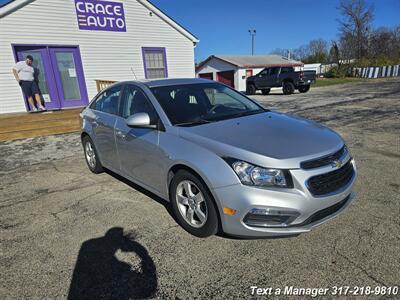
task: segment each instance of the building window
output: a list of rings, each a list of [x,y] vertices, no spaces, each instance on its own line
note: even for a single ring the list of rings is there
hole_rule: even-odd
[[[142,48],[145,76],[145,78],[149,79],[160,78],[166,78],[168,77],[166,57],[166,53],[165,48]]]

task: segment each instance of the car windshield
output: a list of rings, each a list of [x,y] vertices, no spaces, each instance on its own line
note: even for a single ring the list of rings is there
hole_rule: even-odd
[[[267,111],[240,93],[223,85],[216,83],[202,83],[200,84],[194,84],[156,87],[150,88],[173,125],[180,126],[192,126],[232,118],[259,113]]]

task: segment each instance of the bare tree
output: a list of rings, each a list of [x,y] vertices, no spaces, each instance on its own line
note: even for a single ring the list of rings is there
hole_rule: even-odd
[[[315,40],[311,40],[308,45],[309,52],[309,56],[307,60],[311,63],[313,62],[316,63],[323,63],[327,61],[328,55],[328,45],[326,41],[322,39],[317,39]]]
[[[329,57],[330,55],[330,61],[336,63],[340,68],[340,53],[339,48],[336,41],[332,41],[332,46],[330,50]]]
[[[298,48],[294,49],[293,54],[294,59],[296,59],[304,62],[310,55],[309,47],[307,45],[303,45]]]
[[[338,21],[340,25],[341,39],[345,39],[347,44],[349,44],[350,48],[354,49],[355,58],[359,59],[367,55],[367,51],[370,31],[371,31],[371,26],[374,16],[374,11],[372,5],[367,5],[365,0],[342,0],[340,3],[338,8],[342,16],[342,18]]]
[[[400,26],[398,26],[393,28],[381,27],[373,31],[370,35],[370,39],[369,58],[370,62],[376,65],[391,64],[397,64],[400,60]]]
[[[315,40],[311,40],[307,45],[303,45],[293,50],[277,48],[271,51],[270,54],[275,54],[288,57],[289,50],[291,54],[290,58],[301,61],[305,63],[323,63],[327,61],[328,57],[328,49],[327,42],[322,39],[317,39]]]
[[[288,57],[288,54],[290,50],[288,49],[275,48],[275,49],[270,52],[270,54],[272,54],[279,55],[284,57]]]

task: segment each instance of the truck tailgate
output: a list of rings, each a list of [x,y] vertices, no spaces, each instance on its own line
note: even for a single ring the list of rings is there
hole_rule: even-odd
[[[304,75],[303,79],[304,83],[308,84],[315,83],[316,79],[316,72],[314,71],[303,71]]]

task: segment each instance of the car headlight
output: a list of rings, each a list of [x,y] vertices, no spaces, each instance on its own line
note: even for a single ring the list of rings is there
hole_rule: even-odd
[[[229,159],[225,159],[231,166],[243,184],[248,185],[258,186],[265,187],[278,187],[289,188],[293,187],[292,179],[288,170],[273,169],[269,168],[265,168],[253,165],[247,162]]]

